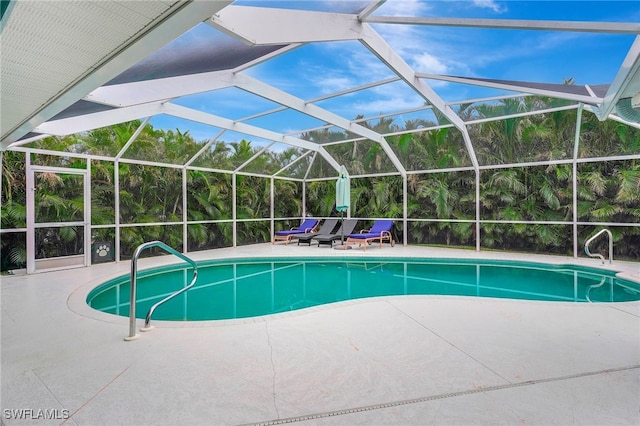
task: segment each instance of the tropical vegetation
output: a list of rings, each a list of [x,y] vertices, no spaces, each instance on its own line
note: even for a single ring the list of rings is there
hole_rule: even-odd
[[[271,185],[274,189],[273,209],[277,230],[295,224],[304,213],[322,217],[334,216],[334,171],[323,159],[306,156],[297,148],[266,152],[248,140],[209,143],[195,140],[188,132],[155,129],[148,124],[118,162],[113,160],[139,126],[139,120],[75,135],[32,142],[28,147],[65,152],[58,156],[35,152],[5,151],[2,156],[2,229],[26,228],[26,193],[25,156],[29,154],[31,164],[86,170],[90,161],[92,241],[115,241],[116,211],[120,225],[121,257],[126,260],[141,242],[158,239],[181,251],[183,244],[183,208],[187,206],[186,234],[189,252],[233,245],[233,197],[235,193],[236,240],[239,245],[271,240]],[[592,113],[583,113],[576,167],[577,187],[573,190],[573,155],[577,110],[571,109],[486,121],[482,118],[541,109],[557,101],[539,97],[506,99],[489,104],[461,106],[458,112],[466,121],[478,120],[467,127],[480,168],[478,179],[480,202],[480,244],[482,248],[572,255],[573,251],[573,217],[577,217],[580,247],[604,223],[614,234],[616,258],[640,260],[640,159],[608,161],[609,157],[640,154],[640,130],[615,121],[599,122]],[[407,230],[397,220],[397,239],[406,234],[408,243],[476,247],[476,174],[461,133],[438,116],[439,123],[411,119],[399,125],[389,117],[361,123],[384,135],[407,172]],[[403,181],[380,144],[339,131],[326,129],[308,132],[299,137],[327,144],[325,149],[351,172],[352,218],[403,218]],[[37,220],[44,223],[78,220],[82,215],[82,184],[75,174],[36,173],[35,213]],[[78,253],[83,245],[82,225],[59,228],[40,228],[36,234],[38,258]],[[23,267],[26,260],[25,231],[2,233],[2,270]],[[205,147],[202,153],[187,167],[182,166]],[[186,181],[187,200],[183,200],[183,176]],[[119,182],[118,206],[116,210],[116,178]],[[330,144],[350,137],[353,142]],[[572,211],[574,195],[577,199],[577,212]],[[302,180],[310,166],[304,190]]]

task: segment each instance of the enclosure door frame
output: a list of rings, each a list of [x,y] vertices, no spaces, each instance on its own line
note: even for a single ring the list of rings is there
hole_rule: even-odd
[[[91,206],[90,199],[90,177],[89,170],[83,169],[30,165],[29,154],[26,158],[27,210],[27,239],[26,243],[27,255],[27,273],[43,272],[53,270],[90,266],[91,237],[90,220],[91,214],[90,210]],[[81,221],[53,222],[36,222],[35,202],[36,180],[36,173],[48,173],[81,175],[83,179],[83,216]],[[61,228],[69,226],[83,226],[83,252],[81,258],[81,262],[68,264],[62,261],[60,266],[45,267],[39,268],[36,259],[36,230],[42,228]]]

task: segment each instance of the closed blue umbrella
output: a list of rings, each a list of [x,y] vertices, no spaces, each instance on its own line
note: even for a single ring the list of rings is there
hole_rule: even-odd
[[[350,206],[350,178],[344,165],[342,165],[340,169],[340,173],[336,183],[336,210],[341,212],[341,225],[343,224],[344,214],[345,211],[349,210]],[[344,245],[344,235],[343,226],[341,226],[342,233],[341,238],[341,247],[335,247],[344,249],[349,247]]]

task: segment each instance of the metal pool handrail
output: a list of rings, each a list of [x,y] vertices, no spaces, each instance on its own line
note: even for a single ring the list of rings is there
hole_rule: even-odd
[[[586,241],[585,246],[585,253],[590,257],[597,257],[601,259],[604,265],[604,258],[601,254],[595,253],[597,254],[592,254],[589,250],[589,244],[595,239],[603,233],[607,233],[609,238],[609,263],[612,264],[613,254],[613,240],[612,233],[607,229],[603,229],[597,233]]]
[[[156,308],[174,297],[188,290],[196,283],[198,274],[196,262],[165,244],[160,241],[151,241],[140,245],[135,250],[131,260],[130,310],[129,319],[129,336],[125,337],[125,341],[134,340],[140,336],[136,332],[136,319],[135,312],[136,308],[137,278],[137,261],[142,251],[149,248],[156,247],[160,247],[165,251],[178,257],[188,263],[193,267],[193,278],[189,285],[186,286],[153,305],[149,310],[145,319],[145,326],[140,330],[145,331],[152,329],[149,325],[151,317]]]
[[[599,284],[589,286],[589,287],[586,292],[585,295],[586,300],[590,303],[593,303],[591,299],[590,298],[590,291],[595,288],[598,288],[604,285],[606,276],[603,276],[601,279]],[[611,293],[611,298],[613,298],[613,289]]]

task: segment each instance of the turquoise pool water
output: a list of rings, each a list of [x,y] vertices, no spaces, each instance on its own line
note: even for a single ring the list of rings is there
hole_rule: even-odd
[[[352,299],[394,295],[449,295],[571,302],[619,302],[640,300],[640,284],[616,278],[615,272],[571,265],[554,265],[519,262],[438,259],[332,258],[315,258],[295,259],[271,258],[273,259],[209,261],[198,263],[198,281],[193,288],[157,308],[153,316],[153,320],[176,320],[199,321],[253,317],[295,310]],[[191,268],[180,264],[139,272],[136,311],[139,318],[143,318],[153,304],[189,283],[192,277]],[[87,303],[96,310],[128,317],[130,288],[129,274],[109,281],[92,290],[87,298]]]

